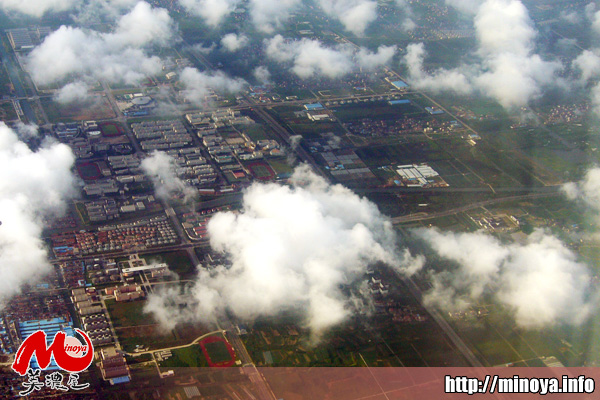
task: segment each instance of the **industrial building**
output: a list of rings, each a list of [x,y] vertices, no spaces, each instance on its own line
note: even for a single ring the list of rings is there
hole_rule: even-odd
[[[306,112],[308,119],[314,122],[323,121],[333,121],[334,117],[332,112],[328,110],[312,110]]]
[[[101,350],[101,361],[100,366],[103,379],[110,382],[112,385],[130,382],[131,378],[130,371],[124,356],[118,353],[114,347],[110,347]]]
[[[312,111],[323,110],[324,108],[322,104],[320,103],[314,103],[312,104],[305,104],[304,107],[307,111]]]
[[[34,43],[28,29],[24,28],[22,29],[17,29],[9,30],[7,33],[10,42],[14,50],[22,50],[31,49],[34,47]]]
[[[192,139],[182,121],[178,120],[169,120],[165,121],[146,121],[132,124],[132,129],[141,146],[144,151],[165,150],[185,147],[191,143]]]
[[[124,268],[122,271],[124,277],[129,277],[139,273],[145,272],[164,271],[168,270],[168,265],[165,263],[160,263],[158,264],[146,265],[130,268]]]
[[[407,99],[400,99],[396,100],[390,100],[388,103],[388,104],[393,106],[396,105],[404,105],[411,104],[411,101]]]
[[[21,340],[24,340],[40,329],[46,333],[46,345],[49,346],[53,341],[55,336],[59,331],[63,331],[69,336],[75,337],[75,332],[73,328],[73,323],[61,317],[58,317],[46,320],[34,320],[19,322],[18,325],[18,329]],[[60,369],[52,358],[51,362],[46,371],[58,370]],[[29,366],[33,369],[38,369],[40,368],[36,358],[32,358]]]
[[[408,89],[409,85],[405,82],[401,80],[391,81],[388,80],[395,88],[399,90],[403,90],[403,91]]]
[[[428,186],[445,187],[449,186],[439,175],[435,170],[426,164],[410,164],[406,165],[402,165],[398,166],[396,172],[401,177],[401,181],[396,181],[397,184],[409,187],[424,187]]]
[[[51,27],[35,27],[33,28],[24,28],[7,30],[7,35],[11,45],[15,51],[32,49],[43,41],[43,39],[51,33]]]

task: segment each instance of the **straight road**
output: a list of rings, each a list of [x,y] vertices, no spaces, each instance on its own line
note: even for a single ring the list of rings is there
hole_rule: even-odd
[[[440,212],[429,214],[420,213],[397,217],[391,219],[393,224],[397,224],[416,221],[432,219],[456,214],[477,208],[510,201],[522,200],[538,198],[550,197],[559,195],[561,193],[555,192],[557,193],[541,193],[518,196],[514,196],[506,197],[484,201],[474,203],[457,208]]]
[[[174,350],[188,347],[193,345],[205,338],[219,333],[223,334],[226,332],[223,330],[217,330],[205,334],[198,337],[188,344],[178,346],[174,346],[166,348],[156,349],[143,352],[131,353],[123,352],[124,354],[129,356],[136,357],[146,354],[152,354],[156,352]]]
[[[10,79],[15,89],[15,95],[23,100],[19,100],[21,108],[25,116],[30,123],[34,123],[39,125],[43,125],[43,121],[38,121],[29,101],[25,99],[28,98],[28,94],[20,78],[19,73],[20,67],[16,59],[16,55],[10,52],[7,48],[9,45],[5,38],[0,39],[0,55],[3,63],[8,73]]]

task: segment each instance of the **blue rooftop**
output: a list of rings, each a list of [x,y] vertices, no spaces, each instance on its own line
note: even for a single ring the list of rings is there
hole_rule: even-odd
[[[410,100],[404,99],[402,100],[395,100],[389,101],[390,106],[391,105],[395,105],[410,104],[411,102]]]
[[[321,103],[314,103],[312,104],[305,104],[304,106],[306,110],[311,111],[316,110],[320,110],[324,108]]]
[[[127,376],[123,376],[121,377],[113,378],[112,380],[113,384],[118,384],[130,382],[130,378]]]
[[[399,89],[403,88],[407,88],[409,85],[405,82],[401,80],[396,80],[398,81],[391,82],[393,86],[394,86]]]
[[[425,107],[425,110],[429,113],[433,115],[445,114],[444,113],[444,111],[440,109],[432,107]]]
[[[52,342],[56,333],[63,330],[68,336],[75,336],[75,332],[71,321],[66,321],[66,319],[57,317],[52,319],[44,320],[34,320],[19,322],[18,325],[19,333],[22,339],[25,339],[40,329],[46,333],[47,346]],[[46,370],[50,371],[59,369],[59,368],[52,357],[50,364]],[[34,355],[30,363],[30,367],[34,369],[40,368]]]

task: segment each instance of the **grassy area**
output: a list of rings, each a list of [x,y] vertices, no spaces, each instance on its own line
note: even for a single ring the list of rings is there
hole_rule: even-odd
[[[15,110],[12,102],[2,102],[4,103],[0,103],[0,120],[5,121],[10,121],[17,120],[18,116]]]
[[[90,225],[91,223],[86,209],[84,203],[76,202],[75,204],[78,216],[79,216],[81,220],[84,225]]]
[[[180,249],[180,251],[157,253],[147,254],[141,256],[149,263],[155,262],[162,263],[168,263],[170,270],[176,273],[181,277],[192,275],[195,273],[195,268],[190,260],[186,251]]]
[[[114,123],[105,123],[101,124],[100,128],[104,137],[112,137],[117,136],[123,131],[119,129],[119,127]]]
[[[376,166],[376,167],[389,165],[415,163],[429,162],[437,160],[446,160],[452,158],[444,150],[441,145],[436,142],[421,141],[421,142],[383,146],[375,146],[359,149],[355,152],[367,166]]]
[[[268,139],[268,137],[265,132],[266,127],[261,124],[253,124],[251,125],[243,126],[242,131],[249,136],[251,140],[255,141]]]
[[[172,356],[158,364],[163,368],[188,367],[208,367],[208,362],[204,356],[201,347],[195,343],[194,345],[184,348],[172,350]]]
[[[113,299],[106,300],[106,306],[111,317],[114,327],[125,327],[143,325],[148,323],[148,315],[143,313],[143,308],[145,304],[145,301],[122,302],[117,302]]]
[[[382,120],[391,119],[397,119],[406,115],[423,114],[417,107],[412,104],[390,106],[387,102],[379,102],[367,103],[362,103],[345,105],[334,108],[335,114],[341,121],[346,122],[367,118]]]
[[[224,342],[216,342],[203,344],[212,362],[216,364],[232,360],[227,347]]]
[[[289,124],[290,128],[295,132],[293,133],[301,135],[306,139],[319,138],[322,133],[323,134],[331,132],[339,134],[343,134],[344,132],[343,128],[337,123],[333,122],[310,122],[307,118],[306,122],[300,123],[293,123]]]
[[[286,176],[290,175],[293,171],[293,168],[289,165],[285,159],[281,158],[282,159],[269,159],[268,162],[278,176]]]
[[[55,101],[51,98],[42,98],[40,101],[50,121],[73,121],[96,120],[114,118],[115,114],[107,99],[97,95],[94,99],[86,102],[63,105]]]

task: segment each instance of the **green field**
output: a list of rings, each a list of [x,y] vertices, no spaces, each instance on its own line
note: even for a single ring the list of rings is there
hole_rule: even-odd
[[[60,121],[64,122],[69,121],[99,120],[113,118],[115,117],[114,111],[106,98],[99,96],[95,96],[95,98],[85,102],[63,105],[55,101],[51,98],[42,98],[40,101],[50,121]]]
[[[420,142],[416,143],[399,144],[384,146],[373,146],[366,148],[362,148],[356,151],[356,153],[366,165],[375,167],[399,164],[419,163],[437,160],[446,160],[452,158],[444,150],[441,145],[436,142]]]
[[[224,342],[219,341],[217,342],[203,344],[211,360],[215,364],[230,361],[231,357],[227,348]]]
[[[119,134],[119,130],[117,127],[114,123],[106,123],[101,125],[101,130],[103,135],[106,136],[113,137],[111,136],[116,136]]]
[[[265,128],[266,127],[261,124],[251,124],[253,125],[248,125],[243,127],[241,130],[250,137],[251,140],[255,141],[268,139],[268,137],[265,132]]]
[[[281,158],[282,159],[269,159],[268,162],[269,164],[273,169],[277,175],[281,176],[285,176],[290,174],[293,172],[293,168],[289,165],[285,159]]]
[[[176,273],[181,277],[186,277],[195,274],[195,269],[186,251],[180,249],[180,251],[146,254],[140,256],[145,259],[146,259],[148,263],[167,263],[170,270]]]
[[[0,104],[0,120],[5,121],[10,121],[17,120],[18,116],[15,110],[12,102],[3,102],[1,103]]]
[[[163,361],[159,362],[160,368],[192,367],[208,367],[208,362],[205,357],[200,346],[196,344],[187,347],[170,351],[174,354],[169,358]]]
[[[148,315],[143,313],[143,308],[145,304],[145,301],[122,302],[117,302],[113,299],[106,300],[106,306],[108,310],[115,328],[120,327],[127,327],[147,324],[148,320]]]
[[[366,118],[383,120],[392,119],[398,119],[404,116],[425,115],[420,109],[413,104],[401,105],[390,105],[386,102],[379,101],[375,102],[352,104],[333,107],[336,116],[343,122],[350,122]]]

